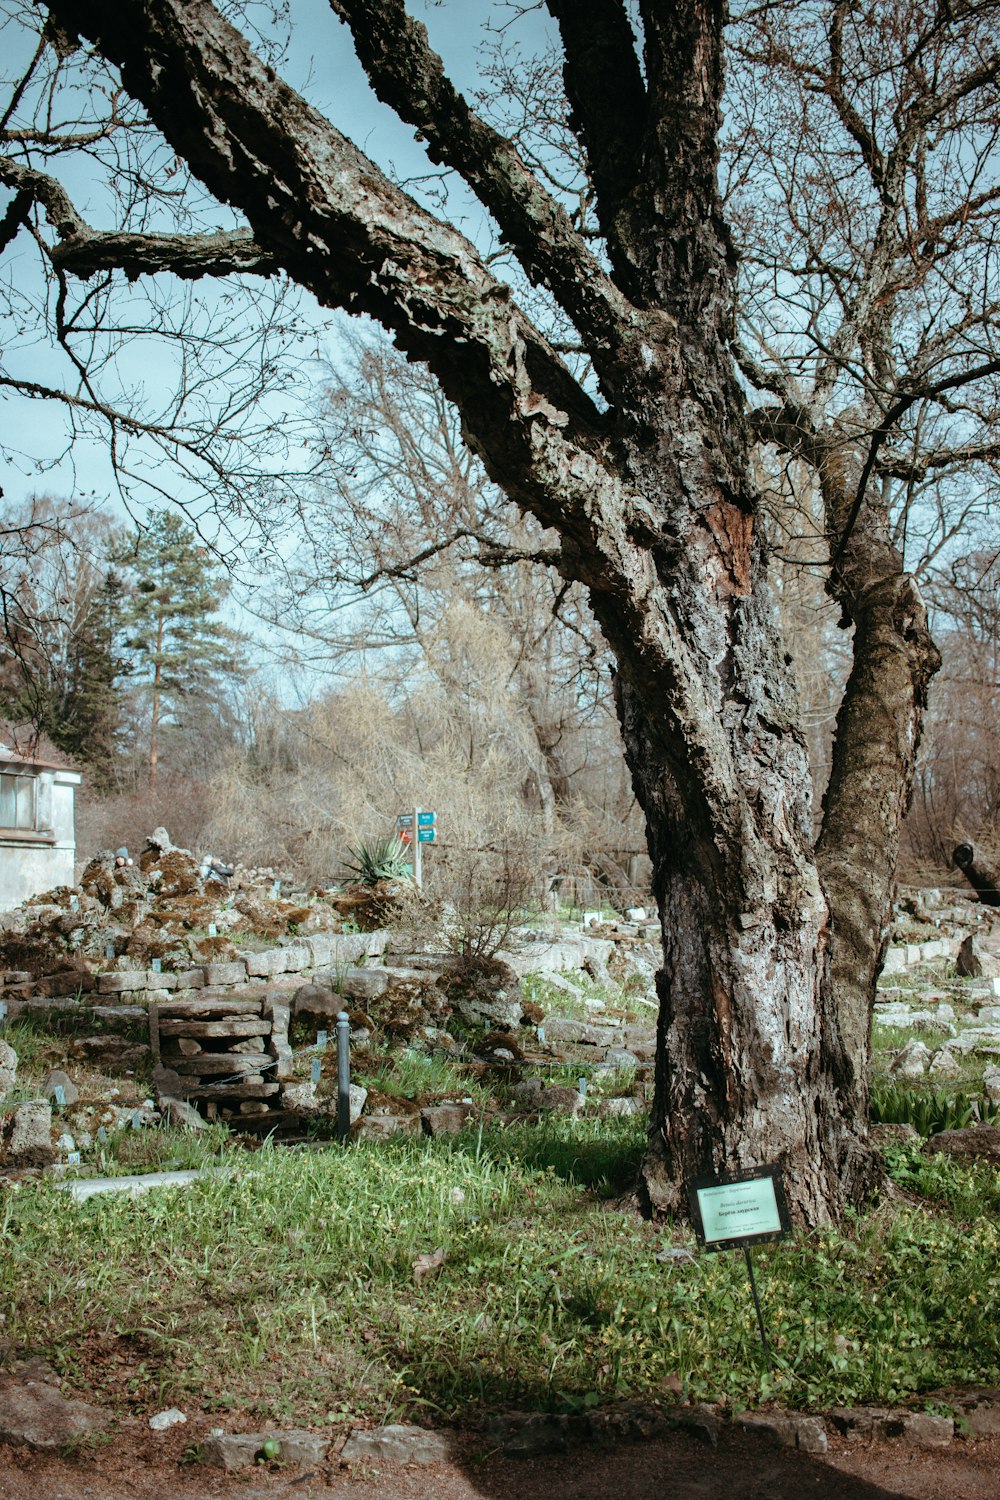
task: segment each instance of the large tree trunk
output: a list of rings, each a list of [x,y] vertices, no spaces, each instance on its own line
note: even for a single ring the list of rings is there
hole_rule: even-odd
[[[803,740],[793,725],[757,544],[733,547],[705,528],[701,542],[690,536],[686,557],[714,555],[715,578],[742,579],[712,630],[708,626],[722,589],[694,595],[674,574],[657,605],[707,650],[702,679],[708,688],[700,722],[684,720],[665,738],[662,711],[635,685],[628,662],[618,671],[616,698],[634,787],[646,815],[654,888],[663,929],[664,964],[657,981],[660,1004],[655,1092],[649,1146],[642,1172],[643,1195],[653,1213],[686,1213],[686,1186],[694,1176],[776,1162],[783,1167],[792,1212],[801,1222],[816,1223],[836,1216],[845,1203],[860,1203],[879,1181],[879,1165],[858,1112],[853,1069],[842,1038],[830,975],[830,919],[812,851],[811,786]]]

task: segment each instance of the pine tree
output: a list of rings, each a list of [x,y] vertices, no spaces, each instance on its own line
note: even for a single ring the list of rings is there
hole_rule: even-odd
[[[126,680],[132,667],[122,640],[123,613],[127,596],[123,577],[111,567],[89,601],[87,615],[71,644],[65,697],[60,716],[48,729],[55,744],[86,763],[95,788],[103,792],[113,784],[115,765],[120,755]]]
[[[170,723],[176,724],[184,702],[218,689],[223,679],[236,669],[241,638],[217,617],[230,586],[192,528],[170,513],[150,513],[146,525],[134,532],[113,559],[135,576],[124,614],[128,647],[134,659],[134,681],[148,698],[150,707],[148,760],[150,785],[155,783],[160,752],[161,730]]]

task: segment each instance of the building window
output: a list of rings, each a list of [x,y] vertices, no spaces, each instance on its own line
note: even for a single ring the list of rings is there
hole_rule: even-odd
[[[33,831],[37,825],[37,777],[0,773],[0,828]]]

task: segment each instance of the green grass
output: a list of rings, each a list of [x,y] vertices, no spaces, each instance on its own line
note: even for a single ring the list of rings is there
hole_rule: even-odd
[[[381,1062],[377,1067],[358,1071],[352,1081],[385,1094],[417,1101],[442,1097],[460,1099],[468,1097],[480,1105],[488,1101],[491,1092],[484,1088],[473,1069],[444,1057],[415,1052],[405,1052]]]
[[[566,1017],[602,1025],[602,1013],[588,1010],[586,1000],[600,1000],[609,1014],[624,1017],[630,1022],[654,1026],[657,1011],[638,1003],[638,995],[645,992],[645,986],[640,979],[606,985],[577,969],[563,975],[580,993],[575,995],[553,984],[542,974],[529,974],[522,978],[522,989],[525,999],[539,1005],[547,1015]]]
[[[608,1206],[602,1196],[629,1185],[643,1147],[643,1122],[556,1119],[535,1128],[473,1129],[451,1140],[417,1140],[299,1152],[266,1148],[248,1157],[225,1151],[232,1174],[134,1200],[106,1196],[76,1206],[47,1179],[0,1187],[0,1305],[8,1311],[3,1333],[17,1353],[45,1355],[74,1383],[122,1410],[148,1411],[167,1404],[303,1426],[360,1416],[381,1420],[474,1417],[477,1411],[513,1406],[557,1410],[629,1396],[674,1400],[676,1383],[689,1397],[752,1405],[772,1398],[798,1408],[857,1401],[894,1402],[955,1382],[1000,1382],[1000,1173],[892,1152],[893,1175],[920,1204],[885,1204],[863,1218],[755,1252],[755,1264],[777,1370],[769,1376],[761,1361],[742,1258],[737,1254],[702,1256],[689,1266],[655,1261],[658,1249],[690,1239]],[[438,1276],[415,1283],[412,1262],[441,1246],[447,1257]]]

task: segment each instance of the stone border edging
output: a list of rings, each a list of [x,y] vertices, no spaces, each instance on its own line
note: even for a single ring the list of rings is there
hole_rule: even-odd
[[[650,1402],[626,1401],[578,1414],[511,1412],[495,1417],[486,1424],[485,1435],[506,1457],[526,1459],[563,1454],[584,1446],[612,1447],[684,1431],[713,1447],[727,1428],[767,1436],[778,1444],[818,1456],[828,1452],[828,1428],[849,1441],[880,1440],[920,1449],[947,1447],[956,1436],[981,1437],[1000,1435],[1000,1389],[973,1387],[953,1403],[960,1414],[958,1419],[904,1408],[833,1408],[821,1415],[773,1408],[732,1412],[721,1406],[698,1404],[688,1407],[662,1408]],[[450,1430],[431,1430],[405,1423],[373,1428],[352,1428],[344,1441],[297,1430],[231,1434],[214,1428],[205,1443],[206,1459],[229,1472],[255,1465],[266,1442],[277,1443],[285,1463],[316,1463],[337,1458],[343,1464],[374,1462],[427,1464],[447,1461],[453,1454],[455,1436]]]

